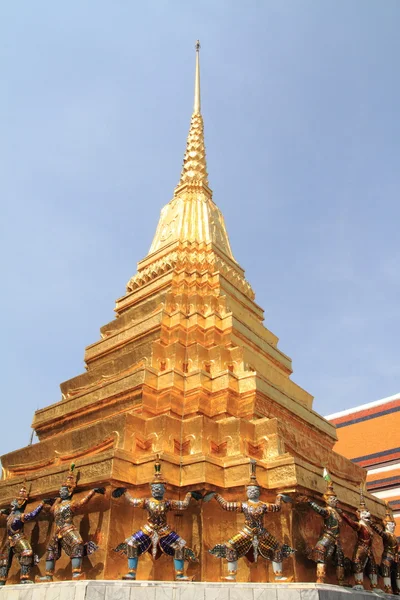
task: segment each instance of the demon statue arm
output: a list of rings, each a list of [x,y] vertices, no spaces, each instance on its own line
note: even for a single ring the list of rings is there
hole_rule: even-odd
[[[220,494],[216,493],[214,497],[223,510],[229,511],[242,512],[243,512],[242,507],[242,502],[231,502],[224,499]]]
[[[282,501],[286,503],[288,503],[292,502],[292,499],[288,496],[284,494],[278,494],[276,497],[275,503],[265,503],[264,506],[264,512],[279,512],[281,509],[281,505]]]
[[[147,499],[141,498],[135,498],[128,492],[126,488],[120,487],[115,489],[112,493],[113,498],[118,498],[124,495],[128,503],[134,507],[139,508],[146,508],[145,504],[146,500]]]
[[[303,495],[299,495],[297,498],[297,502],[302,503],[308,504],[313,511],[320,515],[325,519],[329,516],[329,509],[326,507],[321,506],[312,500],[307,496]]]
[[[383,538],[385,537],[386,532],[384,528],[376,522],[375,521],[371,521],[371,526],[374,531]]]
[[[201,492],[197,491],[190,491],[188,492],[187,492],[183,500],[170,500],[170,508],[173,510],[182,510],[182,511],[187,509],[190,503],[191,498],[193,498],[197,500],[201,500],[202,496]]]
[[[329,512],[327,508],[321,506],[315,502],[308,498],[307,502],[310,507],[317,513],[321,515],[322,517],[326,518],[329,516]]]
[[[78,501],[75,501],[71,502],[71,510],[74,512],[78,510],[87,504],[92,497],[97,493],[105,495],[104,494],[106,489],[102,488],[95,488],[91,490],[83,497],[83,498]]]
[[[361,527],[359,523],[350,518],[345,512],[342,512],[341,515],[344,521],[353,529],[358,532],[359,531]]]
[[[172,510],[185,510],[188,508],[190,501],[192,497],[192,492],[187,492],[184,499],[182,500],[170,500],[170,505]]]
[[[44,501],[41,501],[32,511],[28,513],[24,513],[20,515],[19,519],[15,519],[11,525],[11,529],[15,530],[16,531],[20,530],[23,523],[28,522],[35,519],[36,517],[41,511],[45,503]]]
[[[127,490],[124,495],[128,503],[134,507],[139,508],[145,508],[145,499],[143,498],[134,498]]]

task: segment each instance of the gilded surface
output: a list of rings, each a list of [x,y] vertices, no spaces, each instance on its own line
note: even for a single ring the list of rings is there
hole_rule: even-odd
[[[216,489],[229,500],[244,494],[250,457],[257,460],[263,501],[270,501],[277,491],[298,491],[318,500],[323,492],[322,467],[330,468],[341,504],[350,510],[358,505],[358,485],[365,477],[365,471],[331,450],[336,438],[335,428],[312,410],[312,396],[291,380],[292,362],[278,347],[278,338],[263,325],[263,310],[254,302],[254,293],[240,266],[233,259],[223,217],[213,201],[207,178],[203,124],[197,97],[180,181],[171,202],[163,209],[151,250],[127,285],[127,293],[117,301],[115,319],[101,328],[101,338],[85,350],[86,372],[62,384],[62,400],[36,412],[32,423],[40,442],[2,456],[3,478],[0,484],[0,506],[8,505],[25,477],[32,486],[32,501],[54,494],[60,486],[67,463],[73,456],[81,473],[78,491],[105,484],[107,496],[95,498],[74,521],[83,539],[94,539],[100,547],[96,554],[83,560],[88,578],[119,578],[125,569],[111,548],[140,527],[142,517],[128,505],[110,500],[111,488],[121,484],[134,491],[135,497],[146,496],[156,453],[161,455],[165,477],[169,482],[168,496],[180,500],[188,489]],[[207,551],[242,527],[243,514],[222,514],[217,505],[192,504],[184,515],[171,514],[171,524],[200,555],[200,564],[189,567],[197,579],[217,581],[222,573],[218,562]],[[297,580],[314,581],[314,567],[306,562],[301,550],[305,539],[316,540],[321,527],[317,515],[310,514],[305,522],[301,507],[285,508],[271,520],[271,534],[298,550],[285,567]],[[139,565],[138,578],[173,579],[173,566],[163,557],[155,564],[147,554]],[[43,557],[49,540],[50,523],[47,513],[35,524],[27,524],[25,530]],[[251,565],[244,560],[239,564],[238,581],[271,581],[272,569],[261,564]],[[56,580],[70,577],[70,563],[62,556],[57,563]],[[384,515],[383,503],[369,496],[369,505],[374,515]],[[351,546],[353,533],[345,528]]]

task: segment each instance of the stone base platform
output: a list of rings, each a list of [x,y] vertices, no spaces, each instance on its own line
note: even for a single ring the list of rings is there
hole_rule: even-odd
[[[389,600],[394,600],[398,597],[381,593],[366,591],[360,591],[329,584],[299,583],[283,583],[279,584],[269,583],[246,583],[180,582],[142,581],[129,582],[109,580],[72,581],[27,585],[7,585],[0,589],[0,600],[375,600],[382,598]]]

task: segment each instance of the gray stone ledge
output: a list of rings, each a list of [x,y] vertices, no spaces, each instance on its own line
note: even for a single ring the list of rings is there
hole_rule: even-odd
[[[127,582],[119,580],[90,580],[74,582],[70,581],[25,585],[7,585],[0,589],[0,600],[378,600],[378,598],[389,600],[397,600],[396,596],[389,595],[367,591],[360,591],[329,584],[303,583],[256,583],[204,582],[177,582],[145,581]]]

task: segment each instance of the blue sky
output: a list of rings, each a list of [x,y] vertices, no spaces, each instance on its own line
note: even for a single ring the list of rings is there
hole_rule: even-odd
[[[162,0],[142,2],[88,0],[65,2],[4,2],[0,8],[2,94],[0,100],[2,121],[0,149],[2,293],[0,297],[2,344],[2,408],[0,454],[28,444],[33,410],[60,400],[59,384],[83,371],[83,348],[99,339],[99,327],[112,320],[114,303],[150,246],[162,206],[169,201],[178,181],[192,108],[195,39],[201,40],[202,100],[210,181],[216,202],[223,212],[235,256],[255,290],[257,302],[265,309],[265,325],[280,338],[279,348],[293,359],[293,379],[315,396],[314,408],[323,415],[391,395],[400,390],[399,226],[400,86],[398,77],[400,4],[397,0],[309,1]]]

